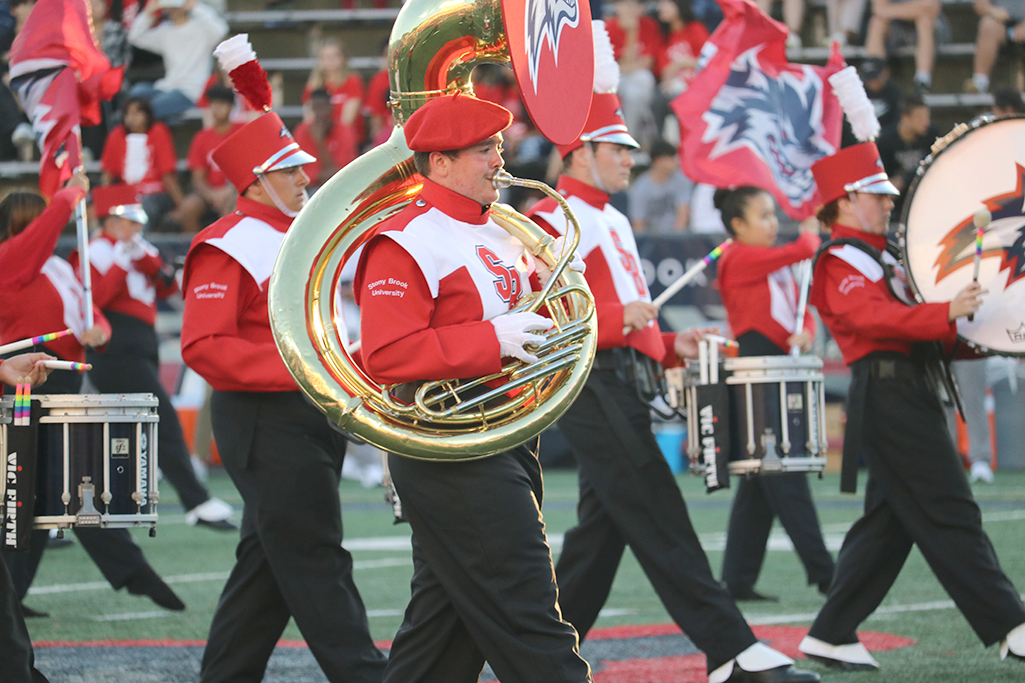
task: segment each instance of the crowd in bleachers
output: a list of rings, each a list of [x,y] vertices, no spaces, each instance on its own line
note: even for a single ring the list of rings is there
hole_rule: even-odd
[[[154,231],[193,233],[233,209],[233,191],[210,159],[210,150],[255,114],[230,89],[230,81],[214,67],[211,51],[229,32],[225,0],[90,0],[96,37],[113,66],[128,67],[123,93],[105,107],[104,124],[82,132],[88,155],[99,162],[101,184],[124,183],[137,185]],[[715,188],[697,186],[681,173],[676,157],[680,132],[668,106],[692,81],[703,45],[723,17],[714,0],[611,0],[592,9],[605,17],[621,72],[620,94],[628,127],[643,146],[638,158],[639,191],[617,199],[633,219],[636,230],[658,233],[722,229],[710,198]],[[758,6],[780,19],[791,33],[786,45],[793,49],[836,41],[855,50],[854,57],[884,130],[878,141],[889,173],[901,182],[925,154],[934,136],[946,132],[930,124],[928,97],[931,92],[937,44],[950,36],[940,0],[825,0],[757,0]],[[313,190],[367,149],[386,140],[392,129],[387,70],[353,69],[346,45],[338,37],[323,37],[317,28],[297,39],[304,41],[314,64],[298,102],[285,101],[280,75],[272,74],[276,107],[302,104],[302,122],[293,127],[298,140],[320,162],[309,168]],[[473,74],[478,96],[502,104],[516,113],[516,122],[506,136],[506,163],[516,175],[551,180],[557,172],[550,145],[528,119],[509,69],[483,66]],[[976,0],[973,7],[979,18],[972,76],[963,83],[964,93],[988,92],[998,52],[1025,40],[1025,0]],[[0,88],[0,161],[38,159],[30,126],[8,87]],[[34,0],[0,1],[0,50],[7,50],[34,4]],[[913,52],[914,75],[904,90],[889,75],[897,49]],[[1003,88],[992,94],[1002,111],[1022,111],[1021,91]],[[175,127],[195,125],[200,118],[202,130],[174,136]],[[512,198],[523,207],[533,198],[526,193]],[[279,0],[269,0],[267,8],[295,7]],[[352,9],[353,0],[343,0],[338,7]]]

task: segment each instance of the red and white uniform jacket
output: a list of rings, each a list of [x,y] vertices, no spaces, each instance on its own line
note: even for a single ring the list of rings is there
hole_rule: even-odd
[[[586,278],[594,297],[598,324],[598,349],[605,349],[629,346],[665,365],[677,365],[681,362],[673,351],[674,333],[661,333],[656,320],[643,330],[623,335],[625,305],[637,301],[651,302],[632,230],[628,218],[608,203],[610,196],[596,188],[566,176],[560,176],[557,189],[566,199],[577,218],[582,230],[578,252],[586,264]],[[566,228],[566,220],[555,199],[545,198],[534,205],[527,215],[553,236],[561,236]]]
[[[278,353],[269,322],[267,285],[281,244],[292,220],[276,208],[264,205],[244,197],[239,197],[236,212],[220,219],[199,233],[194,239],[186,259],[183,282],[184,310],[181,340],[183,360],[216,390],[260,392],[297,391],[297,386]]]
[[[809,300],[814,305],[839,346],[845,363],[849,364],[875,351],[893,351],[909,355],[915,342],[936,340],[949,344],[956,340],[956,325],[948,320],[949,303],[928,303],[909,306],[896,298],[889,290],[883,269],[874,259],[856,247],[845,245],[831,248],[821,256],[816,267]],[[884,259],[895,262],[885,251],[887,238],[837,224],[833,226],[832,237],[858,239],[881,251]]]
[[[16,236],[0,243],[0,273],[4,279],[0,291],[0,344],[71,328],[74,334],[46,343],[45,347],[55,355],[65,360],[85,362],[85,351],[79,340],[86,329],[84,291],[71,265],[53,254],[59,235],[71,217],[74,207],[86,194],[81,188],[69,187],[58,191],[45,211]],[[109,338],[111,328],[97,306],[93,305],[94,324],[99,325]]]
[[[500,346],[490,319],[509,311],[531,286],[533,264],[521,243],[493,221],[477,202],[426,179],[420,195],[396,216],[382,224],[363,250],[354,281],[355,300],[361,307],[361,352],[366,371],[379,383],[385,384],[424,380],[475,377],[501,371]]]
[[[802,233],[795,241],[782,246],[766,247],[753,246],[736,241],[722,253],[717,266],[717,274],[720,292],[734,336],[738,337],[746,332],[757,331],[783,350],[788,350],[787,339],[795,332],[799,287],[789,266],[793,264],[813,257],[821,242],[817,235]],[[814,317],[806,310],[802,328],[814,335]]]
[[[155,324],[157,311],[156,300],[165,298],[178,289],[176,285],[167,286],[160,275],[164,264],[163,258],[155,247],[140,236],[129,242],[118,241],[106,233],[101,233],[90,241],[89,253],[91,269],[91,280],[94,304],[106,312],[114,312],[132,316],[151,326]],[[79,255],[76,250],[68,258],[74,269],[79,270]]]

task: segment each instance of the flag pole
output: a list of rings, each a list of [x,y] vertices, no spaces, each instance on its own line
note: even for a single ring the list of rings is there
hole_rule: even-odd
[[[89,236],[86,212],[86,203],[84,198],[77,204],[75,212],[78,245],[80,276],[84,292],[85,320],[87,330],[94,326],[93,303],[91,284],[91,268],[89,256]],[[76,172],[84,169],[80,168]]]

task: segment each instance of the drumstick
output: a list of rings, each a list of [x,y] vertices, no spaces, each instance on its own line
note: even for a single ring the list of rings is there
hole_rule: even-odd
[[[808,259],[802,262],[801,271],[801,286],[797,311],[795,324],[794,335],[799,334],[803,329],[803,325],[806,311],[812,273],[812,260]],[[800,348],[796,345],[791,347],[790,352],[791,356],[796,357],[800,356]]]
[[[69,370],[83,372],[92,369],[92,364],[58,360],[43,360],[43,366],[52,370]]]
[[[50,333],[34,337],[23,339],[0,346],[0,355],[9,353],[27,348],[63,337],[72,333],[72,329],[67,329],[59,332]]]
[[[706,268],[711,263],[717,259],[732,242],[732,238],[729,238],[715,248],[699,262],[686,271],[685,273],[662,292],[652,303],[656,308],[660,308],[674,295],[685,286]],[[624,336],[628,335],[631,329],[630,326],[624,326],[623,331]]]
[[[983,240],[985,231],[991,221],[992,217],[991,212],[984,208],[976,212],[973,217],[973,222],[976,228],[975,252],[973,266],[973,283],[978,283],[982,252]],[[969,314],[967,318],[970,323],[974,318],[974,314]]]

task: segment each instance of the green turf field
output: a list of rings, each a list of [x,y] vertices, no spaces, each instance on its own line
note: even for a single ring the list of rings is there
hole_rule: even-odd
[[[233,563],[235,535],[187,527],[171,487],[162,488],[161,520],[156,538],[149,538],[145,531],[133,532],[149,559],[189,606],[184,613],[165,612],[145,599],[111,590],[79,545],[47,551],[26,605],[52,613],[49,619],[31,619],[28,624],[34,641],[80,641],[153,639],[204,640],[224,580]],[[1000,661],[995,648],[984,650],[929,570],[920,554],[915,550],[881,610],[862,626],[866,630],[886,631],[919,640],[915,646],[875,655],[884,668],[879,673],[839,674],[812,663],[806,666],[826,674],[828,681],[951,682],[1025,681],[1025,663]],[[356,562],[355,578],[368,609],[373,637],[390,641],[399,624],[407,600],[411,563],[402,541],[408,538],[408,525],[393,526],[390,509],[383,501],[381,488],[367,490],[348,480],[341,487],[346,538]],[[998,472],[995,485],[974,488],[1003,568],[1020,590],[1025,588],[1025,473]],[[806,584],[802,569],[793,551],[769,551],[758,590],[781,596],[779,604],[741,604],[753,623],[808,625],[824,598]],[[630,553],[626,555],[604,615],[596,626],[665,623],[669,619]],[[679,481],[717,576],[731,493],[705,494],[701,480],[681,475]],[[861,497],[840,496],[836,475],[811,480],[827,542],[838,543],[848,525],[859,516]],[[574,522],[576,496],[576,474],[554,470],[546,474],[545,521],[557,556],[561,534]],[[240,507],[241,501],[227,477],[215,469],[208,484],[213,493]],[[302,638],[292,624],[284,634],[287,639]]]

